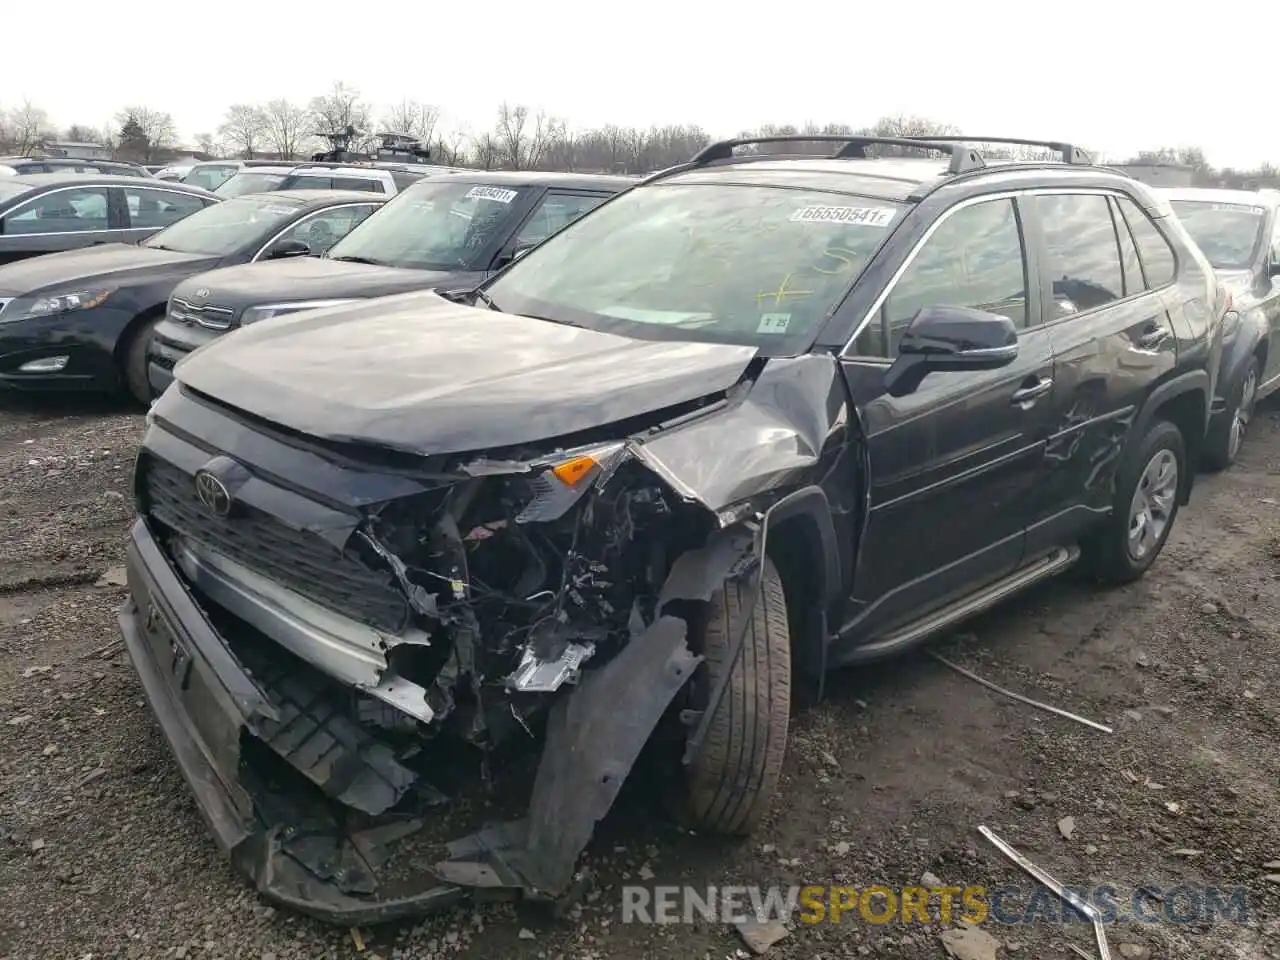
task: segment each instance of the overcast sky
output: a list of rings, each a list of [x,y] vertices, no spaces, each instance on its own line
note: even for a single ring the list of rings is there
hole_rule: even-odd
[[[445,3],[402,0],[276,4],[253,0],[222,0],[215,4],[96,4],[75,0],[65,4],[4,3],[4,35],[11,39],[0,62],[0,104],[11,106],[25,96],[47,110],[53,123],[103,126],[126,103],[170,111],[185,142],[217,128],[226,105],[284,96],[303,103],[338,80],[348,81],[376,108],[408,97],[440,106],[446,125],[487,129],[501,100],[541,107],[578,127],[602,124],[698,123],[719,137],[767,122],[846,122],[860,127],[883,115],[914,114],[954,124],[967,134],[1063,138],[1103,152],[1116,161],[1144,147],[1200,145],[1215,166],[1254,166],[1266,159],[1280,164],[1280,71],[1273,51],[1248,46],[1251,36],[1274,38],[1280,18],[1270,0],[1222,0],[1210,5],[1155,4],[1142,0],[1075,0],[1053,4],[983,0],[966,3],[817,0],[723,3],[666,0]],[[54,14],[72,15],[63,32],[49,21]]]

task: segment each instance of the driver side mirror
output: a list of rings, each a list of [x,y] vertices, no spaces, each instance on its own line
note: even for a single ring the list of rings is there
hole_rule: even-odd
[[[519,259],[535,246],[538,241],[534,240],[519,241],[509,250],[503,252],[497,259],[495,269],[500,269]]]
[[[911,321],[898,346],[898,355],[885,375],[885,387],[890,396],[901,397],[914,392],[930,372],[991,370],[1009,365],[1018,355],[1017,327],[1008,317],[967,307],[932,306],[921,309]]]
[[[269,250],[265,259],[272,260],[311,255],[311,249],[309,245],[301,241],[295,240],[282,240],[273,245]]]

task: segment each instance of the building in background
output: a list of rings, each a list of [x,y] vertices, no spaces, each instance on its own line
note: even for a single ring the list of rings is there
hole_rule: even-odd
[[[110,157],[111,150],[102,144],[85,142],[57,141],[46,141],[41,144],[41,151],[48,156],[78,159],[106,159]]]

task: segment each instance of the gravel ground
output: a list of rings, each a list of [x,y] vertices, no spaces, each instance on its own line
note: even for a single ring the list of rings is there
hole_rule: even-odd
[[[1123,958],[1280,958],[1280,709],[1280,415],[1263,410],[1236,469],[1202,481],[1155,570],[1136,586],[1105,593],[1073,580],[1054,583],[977,622],[935,648],[993,681],[1114,726],[1111,736],[997,697],[922,654],[832,678],[825,703],[796,718],[781,792],[772,817],[751,840],[730,845],[677,833],[640,785],[630,784],[588,853],[601,882],[567,918],[556,921],[537,909],[492,904],[438,915],[418,925],[339,931],[269,908],[229,869],[210,838],[149,714],[128,660],[112,642],[122,589],[98,578],[121,561],[130,513],[129,476],[143,417],[128,409],[78,400],[3,404],[0,412],[0,956],[18,958],[518,958],[746,957],[736,932],[718,923],[655,926],[621,923],[619,883],[913,885],[926,873],[956,885],[1027,883],[975,830],[985,823],[1068,884],[1171,888],[1181,883],[1250,888],[1247,921],[1119,924],[1108,931],[1113,951]],[[839,925],[797,925],[767,955],[780,958],[943,957],[940,934],[952,924],[870,924],[848,918]],[[1086,928],[1040,921],[1018,926],[985,925],[1010,958],[1070,958],[1069,943],[1090,950]]]

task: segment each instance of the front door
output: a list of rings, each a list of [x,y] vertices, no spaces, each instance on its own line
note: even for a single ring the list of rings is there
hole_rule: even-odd
[[[1050,339],[1039,324],[1040,302],[1025,292],[1037,286],[1025,255],[1018,203],[1006,197],[965,204],[950,211],[918,250],[874,317],[859,333],[842,364],[850,389],[862,412],[871,476],[870,513],[854,578],[853,605],[858,637],[867,640],[1013,571],[1022,560],[1024,527],[1033,513],[1054,391],[1054,360]],[[938,305],[974,307],[1009,316],[1020,329],[1019,355],[1011,365],[992,371],[932,373],[909,396],[891,397],[883,391],[883,377],[903,332],[920,308]]]
[[[60,187],[40,194],[15,207],[0,217],[0,264],[46,253],[75,249],[118,240],[119,232],[110,214],[110,188],[98,184],[84,187]]]
[[[1174,281],[1172,250],[1167,263],[1143,264],[1124,216],[1146,217],[1136,205],[1122,213],[1118,200],[1096,193],[1048,193],[1029,198],[1028,222],[1039,225],[1044,319],[1056,357],[1055,428],[1048,444],[1043,484],[1048,512],[1034,519],[1028,533],[1028,549],[1046,548],[1072,538],[1112,505],[1114,478],[1131,424],[1153,384],[1176,366],[1177,339],[1162,291]]]

